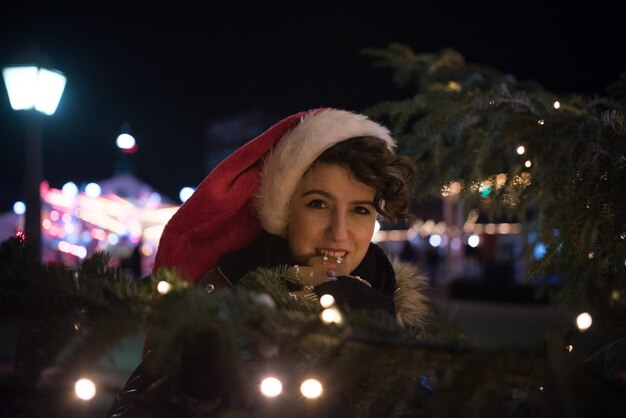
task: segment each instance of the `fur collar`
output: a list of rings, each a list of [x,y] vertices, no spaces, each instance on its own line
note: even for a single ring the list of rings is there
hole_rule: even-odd
[[[427,325],[429,314],[429,302],[427,297],[424,293],[428,282],[427,278],[419,269],[416,265],[402,261],[397,258],[390,258],[396,277],[396,289],[394,295],[394,300],[396,307],[396,319],[401,326],[407,330],[412,331],[417,331],[422,329]]]

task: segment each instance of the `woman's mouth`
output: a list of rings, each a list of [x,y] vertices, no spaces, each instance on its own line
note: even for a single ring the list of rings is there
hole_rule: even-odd
[[[317,251],[320,255],[324,257],[328,257],[343,258],[347,253],[348,252],[344,250],[328,249],[318,248]]]

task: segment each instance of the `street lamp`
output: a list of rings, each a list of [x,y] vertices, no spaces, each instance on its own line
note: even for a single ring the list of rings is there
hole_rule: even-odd
[[[54,114],[61,98],[66,82],[66,77],[60,72],[33,64],[5,67],[2,72],[10,103],[13,110],[27,112],[29,118],[27,139],[26,156],[25,196],[26,206],[25,228],[26,238],[31,240],[35,249],[38,260],[41,260],[41,210],[40,187],[43,177],[43,167],[41,137],[41,114],[49,116]]]

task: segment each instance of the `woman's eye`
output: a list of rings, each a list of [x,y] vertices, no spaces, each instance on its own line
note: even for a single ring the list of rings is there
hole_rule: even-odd
[[[327,206],[325,202],[321,200],[317,199],[316,199],[307,203],[307,206],[311,208],[326,208]]]
[[[357,206],[352,210],[356,213],[360,215],[368,215],[371,213],[370,210],[365,207],[361,206]]]

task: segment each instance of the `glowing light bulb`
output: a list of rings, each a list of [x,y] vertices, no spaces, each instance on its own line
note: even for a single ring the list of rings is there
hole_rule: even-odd
[[[283,386],[280,380],[274,377],[267,377],[262,380],[260,387],[261,392],[264,396],[271,397],[276,397],[282,392]]]
[[[73,182],[69,181],[63,185],[61,190],[63,195],[71,198],[76,197],[78,193],[78,189],[77,185]]]
[[[16,201],[13,206],[13,210],[16,215],[23,215],[26,211],[26,206],[24,202],[20,201]]]
[[[580,331],[585,331],[591,327],[592,323],[592,318],[590,314],[586,312],[584,312],[579,315],[578,316],[576,320],[577,326],[578,327]]]
[[[182,203],[186,202],[191,196],[194,193],[195,189],[191,187],[183,187],[179,192],[179,198]]]
[[[75,393],[78,398],[86,401],[90,400],[95,396],[96,392],[96,387],[93,381],[86,378],[82,378],[75,382]]]
[[[170,292],[172,288],[172,285],[169,283],[165,281],[160,281],[157,285],[157,291],[162,295],[164,295]]]
[[[554,109],[559,109],[561,105],[559,101],[555,101],[553,104]]]
[[[303,381],[300,387],[300,390],[303,396],[310,399],[314,399],[320,397],[323,392],[323,387],[320,381],[316,379],[310,378]]]
[[[101,194],[101,188],[97,183],[91,182],[92,183],[88,183],[85,187],[85,192],[88,197],[92,198],[96,198],[100,196]]]
[[[335,300],[333,296],[329,294],[325,294],[321,296],[319,300],[322,307],[327,308],[331,307],[335,302]]]
[[[125,133],[123,133],[118,136],[116,140],[116,144],[120,149],[125,150],[130,150],[134,148],[136,144],[136,140],[135,139],[132,135]]]
[[[437,234],[430,236],[429,240],[429,244],[433,247],[438,247],[441,245],[442,239],[440,235],[435,235]]]
[[[479,240],[480,242],[479,236],[475,234],[472,234],[472,235],[468,237],[468,245],[473,248],[477,247],[479,244]]]
[[[153,254],[153,249],[150,245],[146,244],[144,244],[143,246],[142,244],[141,251],[142,255],[148,257]]]
[[[532,164],[533,163],[529,160],[527,160],[524,165],[525,165],[526,168],[530,168]]]
[[[343,321],[341,313],[335,308],[334,307],[332,308],[328,308],[324,309],[320,315],[321,320],[326,324],[329,324],[334,323],[339,324]]]
[[[517,154],[522,155],[525,153],[525,147],[523,146],[518,146],[516,150]]]

